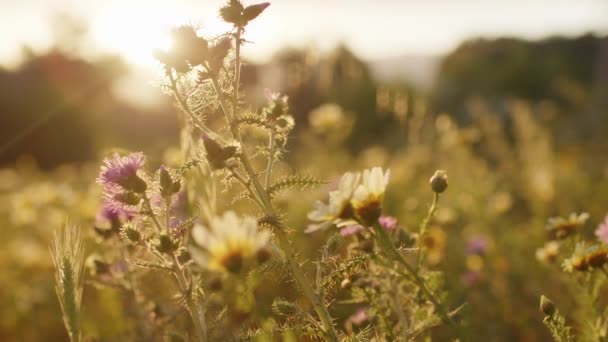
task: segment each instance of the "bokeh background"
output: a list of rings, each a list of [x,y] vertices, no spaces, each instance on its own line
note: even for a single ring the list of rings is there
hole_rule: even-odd
[[[608,211],[608,4],[605,0],[444,0],[426,1],[404,0],[277,0],[248,28],[243,81],[248,100],[260,104],[266,88],[288,94],[296,123],[286,162],[294,168],[331,181],[345,171],[378,165],[390,167],[393,173],[386,209],[414,232],[432,197],[426,181],[437,167],[447,170],[451,182],[426,243],[432,250],[429,260],[432,267],[445,272],[450,301],[455,305],[466,301],[465,320],[472,341],[536,341],[549,339],[537,307],[539,294],[547,293],[572,320],[576,330],[585,329],[584,312],[578,312],[569,294],[577,290],[574,283],[558,271],[558,267],[537,260],[534,253],[546,242],[544,223],[547,217],[585,211],[592,215],[584,231],[589,237]],[[169,30],[179,24],[192,24],[211,36],[228,30],[216,14],[223,1],[1,0],[0,7],[0,221],[3,245],[0,251],[0,341],[66,340],[55,294],[48,245],[52,231],[68,216],[92,230],[100,192],[94,182],[100,158],[111,148],[145,151],[157,166],[179,142],[176,109],[158,87],[161,69],[152,58],[153,49],[167,47]],[[120,294],[88,287],[85,291],[85,330],[105,341],[117,340],[133,318],[121,309]],[[305,226],[305,213],[326,188],[280,202],[295,226]],[[301,244],[319,244],[321,236],[296,235]],[[486,247],[482,255],[467,252],[475,242]],[[308,248],[311,257],[315,258],[315,248]]]

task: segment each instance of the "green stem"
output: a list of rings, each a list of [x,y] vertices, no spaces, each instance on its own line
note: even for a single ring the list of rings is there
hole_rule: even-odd
[[[272,130],[269,136],[269,154],[267,166],[266,170],[265,183],[265,190],[266,188],[267,190],[270,185],[272,171],[273,161],[274,163],[275,143],[274,138],[275,136],[273,131]]]
[[[240,134],[239,128],[234,119],[238,112],[238,83],[234,84],[232,113],[229,111],[229,107],[223,92],[221,90],[217,77],[212,77],[211,80],[222,110],[233,136],[242,146],[242,152],[239,157],[245,171],[248,175],[253,186],[253,190],[256,192],[261,203],[256,202],[268,217],[276,217],[275,211],[272,205],[271,199],[266,190],[261,184],[244,148],[243,140]],[[339,341],[336,330],[328,310],[319,295],[315,293],[299,266],[283,227],[279,227],[276,231],[281,247],[285,254],[288,266],[293,277],[298,284],[315,309],[324,326],[324,331],[330,341]],[[239,29],[236,36],[235,82],[239,82],[240,72],[240,46],[241,42]]]
[[[181,96],[177,87],[177,83],[171,71],[167,71],[167,75],[171,84],[171,88],[174,94],[174,96],[182,108],[182,109],[188,116],[194,124],[196,126],[200,129],[206,134],[212,136],[216,136],[203,122],[200,118],[194,114],[187,103],[185,99]]]
[[[419,230],[418,245],[418,249],[416,265],[416,269],[419,268],[423,258],[423,245],[422,247],[424,236],[426,233],[427,228],[437,208],[438,201],[439,197],[439,193],[434,193],[433,201],[426,216],[422,222]]]
[[[333,321],[325,305],[319,295],[314,291],[301,269],[297,261],[291,245],[283,229],[277,229],[276,232],[281,247],[285,252],[286,259],[292,275],[307,298],[309,299],[313,306],[323,325],[324,331],[329,341],[340,341],[334,326]]]
[[[444,323],[455,326],[455,323],[444,306],[435,295],[428,287],[425,281],[409,263],[408,263],[394,246],[385,230],[377,224],[374,225],[375,236],[383,246],[383,250],[387,252],[392,258],[403,266],[407,272],[407,274],[402,274],[405,276],[409,275],[411,278],[421,290],[427,299],[431,301]],[[395,270],[399,273],[402,273],[398,270]]]
[[[207,342],[207,330],[206,323],[204,320],[204,309],[193,295],[191,287],[188,286],[188,282],[185,275],[183,267],[181,266],[177,257],[173,251],[168,252],[168,253],[172,260],[172,267],[173,273],[177,281],[180,291],[187,301],[187,308],[190,314],[196,332],[201,342]],[[143,201],[147,211],[159,233],[163,233],[163,228],[153,211],[148,197],[145,195]],[[167,225],[166,230],[170,229]]]

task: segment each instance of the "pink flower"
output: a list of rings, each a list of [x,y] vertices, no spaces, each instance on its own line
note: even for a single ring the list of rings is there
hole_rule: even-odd
[[[598,240],[604,243],[608,244],[608,216],[607,214],[603,222],[599,224],[595,231],[595,235],[597,236]]]
[[[483,235],[474,235],[467,241],[466,248],[466,252],[470,255],[474,254],[481,255],[485,255],[489,249],[490,243],[489,239]]]
[[[381,216],[378,220],[379,224],[386,230],[393,230],[397,228],[398,226],[398,219],[392,216]]]
[[[364,323],[369,320],[369,316],[365,310],[366,309],[360,308],[357,311],[348,318],[348,322],[358,326],[363,324]]]
[[[352,236],[365,229],[365,227],[359,224],[352,224],[354,225],[350,225],[343,227],[340,231],[340,235],[343,237]]]
[[[123,207],[119,207],[111,203],[105,201],[100,209],[97,214],[96,218],[97,222],[104,223],[110,223],[111,225],[115,225],[119,224],[124,221],[132,219],[135,215],[135,211]]]
[[[144,166],[146,159],[142,152],[135,153],[132,153],[126,156],[120,156],[117,152],[111,157],[104,160],[100,170],[100,174],[96,182],[103,185],[105,189],[116,187],[122,188],[126,190],[131,190],[142,194],[146,189],[145,181],[138,177],[137,172]]]

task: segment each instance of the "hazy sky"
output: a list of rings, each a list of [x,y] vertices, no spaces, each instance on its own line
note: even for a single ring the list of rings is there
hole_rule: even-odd
[[[256,43],[248,46],[246,53],[254,59],[265,59],[278,49],[286,45],[296,46],[311,45],[326,49],[339,42],[345,42],[364,58],[371,59],[406,54],[440,54],[448,51],[468,37],[481,35],[492,37],[506,35],[539,38],[554,34],[575,35],[590,31],[608,34],[608,0],[348,0],[275,0],[264,15],[251,24],[247,37]],[[53,39],[53,18],[58,13],[68,13],[82,16],[91,27],[89,51],[118,52],[133,63],[148,58],[153,47],[163,45],[165,32],[171,27],[180,23],[200,24],[204,32],[217,33],[226,27],[218,23],[217,9],[225,0],[0,0],[0,64],[14,63],[20,56],[22,45],[27,44],[37,49],[47,48]]]

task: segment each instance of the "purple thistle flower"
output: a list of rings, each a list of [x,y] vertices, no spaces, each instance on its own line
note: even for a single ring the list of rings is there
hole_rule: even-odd
[[[603,222],[599,224],[595,231],[595,235],[597,236],[598,240],[604,243],[608,244],[608,216],[607,214]]]
[[[129,208],[119,207],[114,204],[107,201],[104,201],[96,216],[96,220],[99,222],[108,222],[113,225],[124,221],[132,219],[135,215],[135,211]]]
[[[475,254],[480,255],[485,255],[489,249],[490,241],[486,236],[482,235],[475,235],[470,238],[467,242],[465,249],[467,254],[471,255]]]
[[[112,157],[104,159],[97,182],[106,188],[118,186],[126,190],[131,190],[142,194],[146,189],[146,183],[136,173],[144,166],[146,159],[142,152],[138,152],[136,153],[132,153],[126,156],[121,156],[116,152]]]
[[[381,216],[378,220],[379,224],[386,230],[390,231],[396,229],[398,226],[398,219],[392,216]]]
[[[341,237],[346,237],[354,235],[364,230],[366,228],[365,227],[359,224],[352,224],[354,225],[349,225],[341,228],[340,233]]]

